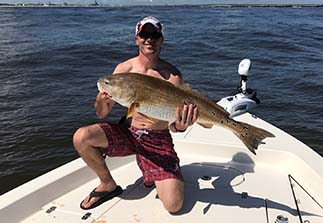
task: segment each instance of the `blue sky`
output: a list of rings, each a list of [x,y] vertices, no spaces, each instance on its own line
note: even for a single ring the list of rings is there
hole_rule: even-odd
[[[124,5],[143,4],[147,3],[150,4],[226,4],[224,3],[231,4],[235,3],[248,4],[248,3],[255,4],[323,4],[323,0],[266,0],[202,0],[198,1],[194,0],[97,0],[98,3],[107,4],[120,4]],[[0,3],[49,3],[47,2],[56,3],[64,3],[64,2],[72,4],[72,3],[85,4],[93,3],[96,0],[0,0]]]

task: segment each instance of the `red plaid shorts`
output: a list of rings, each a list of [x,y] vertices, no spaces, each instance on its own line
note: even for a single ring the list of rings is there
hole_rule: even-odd
[[[119,156],[136,155],[137,163],[142,172],[145,185],[152,185],[156,181],[174,178],[181,180],[183,180],[183,178],[179,164],[179,159],[174,149],[174,146],[171,135],[168,130],[153,130],[139,129],[122,125],[103,123],[99,123],[99,125],[104,131],[108,141],[109,146],[102,151],[103,155],[113,157]]]

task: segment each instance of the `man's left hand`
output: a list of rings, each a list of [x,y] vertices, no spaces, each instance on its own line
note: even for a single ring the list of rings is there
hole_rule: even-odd
[[[196,106],[192,104],[188,104],[190,105],[185,105],[182,107],[177,107],[175,116],[176,118],[175,122],[171,123],[170,126],[171,131],[176,132],[184,132],[189,126],[193,125],[196,120],[197,120],[198,112],[197,106]]]

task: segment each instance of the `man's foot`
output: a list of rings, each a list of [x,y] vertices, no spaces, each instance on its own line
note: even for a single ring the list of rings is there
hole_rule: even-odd
[[[114,190],[110,191],[95,191],[99,188],[95,188],[86,199],[83,200],[80,205],[80,208],[86,210],[94,208],[107,201],[121,194],[123,190],[122,189],[120,186],[116,186],[116,187]]]

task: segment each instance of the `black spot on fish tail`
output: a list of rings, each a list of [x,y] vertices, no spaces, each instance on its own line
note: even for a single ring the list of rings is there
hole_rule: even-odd
[[[239,138],[245,145],[253,154],[256,154],[255,150],[256,151],[261,141],[267,137],[275,137],[273,134],[263,129],[250,125],[246,123],[236,122],[238,123],[236,124],[241,126],[236,129],[235,128],[234,134],[239,137]],[[240,132],[239,130],[240,128]]]

